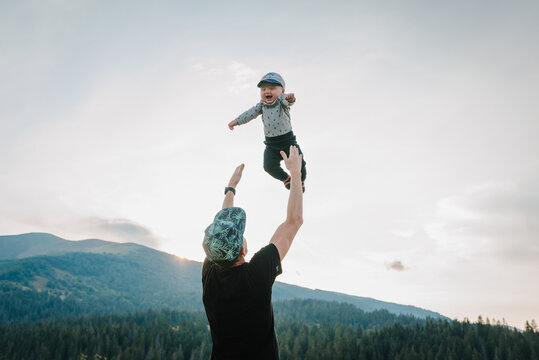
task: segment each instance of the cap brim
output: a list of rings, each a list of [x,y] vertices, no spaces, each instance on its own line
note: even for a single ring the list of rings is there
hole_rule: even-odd
[[[279,81],[271,79],[266,79],[268,80],[262,80],[258,83],[257,87],[261,88],[261,84],[266,83],[271,83],[279,85],[282,87],[283,87],[283,83],[282,85]]]

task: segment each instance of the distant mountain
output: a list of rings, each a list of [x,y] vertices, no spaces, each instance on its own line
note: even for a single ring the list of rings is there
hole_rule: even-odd
[[[0,323],[36,320],[40,318],[74,316],[93,313],[125,312],[153,308],[176,308],[184,310],[202,310],[201,263],[184,259],[140,245],[131,243],[117,243],[94,239],[78,241],[69,241],[44,232],[10,236],[0,236]],[[411,306],[385,302],[373,299],[319,290],[313,290],[292,285],[276,282],[273,291],[273,300],[300,299],[313,299],[353,304],[364,311],[385,309],[394,314],[412,315],[419,318],[446,318],[437,313]]]
[[[98,253],[123,254],[146,247],[133,243],[118,243],[95,239],[90,239],[78,241],[72,241],[66,240],[51,234],[43,233],[28,233],[28,234],[5,236],[0,236],[0,260],[10,260],[19,259],[42,255],[56,255],[75,252]]]

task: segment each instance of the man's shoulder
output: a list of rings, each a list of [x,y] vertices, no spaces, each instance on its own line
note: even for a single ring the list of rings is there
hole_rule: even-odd
[[[267,256],[271,257],[275,255],[276,253],[278,257],[278,251],[276,247],[273,243],[269,243],[254,254],[250,262],[254,261],[252,260],[261,256]]]
[[[270,243],[262,248],[256,253],[253,256],[248,264],[248,268],[252,269],[256,271],[266,272],[272,275],[273,278],[282,273],[282,271],[279,253],[277,248],[274,244]]]

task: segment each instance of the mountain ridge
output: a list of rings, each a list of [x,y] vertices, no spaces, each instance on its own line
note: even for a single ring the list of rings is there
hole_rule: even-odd
[[[77,241],[66,240],[48,233],[26,233],[28,234],[0,236],[0,297],[18,291],[33,291],[36,298],[43,297],[57,306],[56,298],[67,304],[95,304],[96,310],[106,312],[107,308],[102,304],[127,311],[149,308],[164,307],[177,307],[190,310],[202,309],[201,297],[202,293],[200,278],[202,264],[196,261],[185,259],[135,243],[115,243],[98,239],[89,239]],[[276,281],[273,290],[274,301],[293,299],[310,299],[350,303],[365,311],[385,310],[398,315],[411,315],[421,318],[431,317],[447,319],[444,315],[410,305],[404,305],[363,297],[316,289],[311,289]],[[40,301],[35,306],[44,306]],[[22,296],[30,295],[16,292]]]
[[[52,234],[36,232],[34,233],[28,233],[17,235],[8,235],[0,236],[0,260],[11,260],[43,255],[55,255],[70,252],[120,253],[129,250],[134,250],[145,246],[134,243],[116,243],[99,239],[67,240]]]

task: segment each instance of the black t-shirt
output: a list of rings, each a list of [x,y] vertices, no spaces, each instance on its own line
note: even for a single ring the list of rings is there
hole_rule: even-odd
[[[279,359],[277,342],[275,334],[273,310],[271,302],[272,286],[277,275],[282,272],[279,254],[275,245],[269,244],[256,253],[248,263],[226,270],[205,258],[202,270],[203,300],[210,327],[213,344],[212,359]]]

